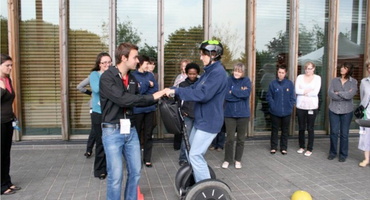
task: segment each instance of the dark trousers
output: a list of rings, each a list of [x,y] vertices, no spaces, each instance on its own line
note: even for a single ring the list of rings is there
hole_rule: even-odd
[[[152,149],[153,145],[152,132],[153,134],[153,119],[155,114],[154,110],[153,112],[136,114],[135,117],[136,128],[139,135],[139,139],[141,142],[143,138],[144,144],[143,161],[146,162],[151,162]]]
[[[349,129],[351,121],[353,116],[353,112],[342,114],[337,114],[329,110],[330,130],[330,150],[329,154],[336,157],[337,153],[338,137],[340,138],[339,147],[339,157],[342,158],[347,158],[348,154],[348,143]]]
[[[278,145],[278,133],[281,128],[280,146],[280,150],[287,150],[288,139],[289,131],[290,119],[291,115],[286,116],[282,117],[279,117],[272,114],[270,114],[271,118],[272,131],[271,132],[271,151],[272,149],[276,150]]]
[[[225,121],[221,129],[221,130],[217,135],[212,142],[211,146],[212,146],[217,149],[224,149],[225,139],[225,131],[226,133]]]
[[[297,107],[296,111],[298,119],[299,133],[299,147],[305,149],[305,132],[307,129],[308,135],[308,140],[307,149],[308,151],[312,151],[313,150],[314,136],[314,127],[315,121],[317,114],[318,110],[306,110],[298,109]]]
[[[12,186],[11,178],[9,173],[10,171],[10,161],[11,163],[10,156],[12,142],[13,132],[12,122],[10,121],[11,122],[3,123],[1,125],[1,176],[1,194],[2,194],[11,186]]]
[[[174,134],[173,142],[173,146],[174,150],[179,150],[181,148],[182,136],[183,138],[182,134]]]
[[[249,118],[225,118],[225,123],[227,136],[225,146],[225,157],[224,161],[231,163],[235,160],[240,162],[242,158],[244,150],[245,135],[246,135]],[[235,157],[234,154],[235,133],[236,131],[236,136]]]
[[[102,120],[102,115],[98,113],[94,112],[93,111],[91,115],[92,123],[92,131],[94,132],[96,145],[95,155],[94,168],[94,177],[98,177],[102,174],[107,174],[106,163],[106,158],[102,141],[102,130],[101,126]]]
[[[90,114],[91,118],[91,128],[87,143],[86,152],[90,152],[91,153],[93,149],[95,142],[95,132],[93,131],[92,114]]]

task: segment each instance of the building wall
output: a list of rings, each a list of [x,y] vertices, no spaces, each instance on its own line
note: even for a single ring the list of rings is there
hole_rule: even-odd
[[[1,34],[1,51],[9,54],[14,58],[13,81],[18,86],[16,91],[18,99],[15,103],[15,110],[22,126],[21,132],[16,134],[18,139],[51,138],[63,139],[86,138],[90,130],[89,101],[90,97],[77,91],[76,87],[78,83],[88,76],[98,53],[104,51],[114,55],[114,49],[119,43],[128,41],[138,45],[142,54],[149,55],[157,60],[156,71],[159,75],[160,88],[171,86],[175,77],[179,72],[179,62],[183,59],[189,59],[200,64],[198,46],[204,39],[218,38],[226,48],[222,60],[227,70],[232,69],[234,63],[241,62],[246,64],[253,86],[252,98],[250,103],[252,112],[249,128],[248,136],[268,135],[270,130],[270,123],[264,97],[266,86],[275,76],[275,66],[281,64],[287,64],[289,71],[288,78],[294,81],[298,74],[303,73],[302,66],[306,61],[314,61],[317,66],[316,72],[323,80],[320,95],[320,111],[315,124],[316,133],[326,134],[328,130],[328,118],[327,113],[329,101],[327,95],[328,82],[337,75],[337,65],[347,61],[354,63],[356,67],[354,77],[359,81],[365,75],[364,64],[369,55],[369,7],[367,0],[346,1],[342,0],[247,0],[232,0],[228,1],[216,0],[144,0],[134,1],[98,0],[93,2],[85,0],[77,1],[59,0],[59,2],[52,1],[8,0],[6,5],[2,2],[1,24],[7,24],[9,35]],[[159,122],[154,137],[161,138],[171,137]],[[296,134],[297,126],[296,119],[293,114],[292,119],[291,134]],[[358,105],[359,95],[354,98],[354,106]],[[351,128],[355,130],[356,126],[353,122]]]

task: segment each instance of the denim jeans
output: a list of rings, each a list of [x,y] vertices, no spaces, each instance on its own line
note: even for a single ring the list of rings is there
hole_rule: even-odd
[[[190,144],[191,148],[189,154],[189,160],[193,169],[195,181],[196,182],[211,178],[209,170],[208,165],[204,157],[205,154],[208,148],[212,141],[216,136],[218,134],[214,133],[211,133],[200,130],[194,127],[193,128],[190,135]]]
[[[329,110],[330,130],[330,150],[329,155],[334,156],[338,155],[337,154],[338,135],[340,139],[339,154],[340,159],[341,158],[347,158],[348,154],[348,143],[349,129],[353,114],[353,112],[342,114],[337,114]]]
[[[217,149],[219,148],[220,149],[224,149],[225,141],[225,137],[226,127],[224,122],[222,129],[221,127],[221,130],[217,135],[212,142],[211,146],[212,146]]]
[[[187,156],[187,152],[184,140],[182,140],[181,143],[180,153],[179,157],[179,161],[184,161],[188,162]],[[194,119],[188,117],[184,117],[184,122],[186,126],[186,128],[188,139],[189,139],[191,131],[192,131],[193,123]]]
[[[137,132],[135,127],[131,127],[130,134],[120,134],[120,130],[118,126],[117,128],[102,128],[103,134],[103,143],[106,155],[107,167],[108,174],[107,179],[107,200],[121,200],[121,192],[123,176],[123,157],[126,161],[127,174],[127,178],[124,196],[124,200],[137,200],[137,188],[140,177],[141,167],[141,156],[140,145]]]

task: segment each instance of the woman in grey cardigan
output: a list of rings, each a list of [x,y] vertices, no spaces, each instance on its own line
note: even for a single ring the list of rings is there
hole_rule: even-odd
[[[328,159],[332,160],[336,157],[337,153],[337,149],[338,137],[340,138],[339,153],[339,162],[345,162],[348,155],[348,141],[349,129],[353,114],[353,98],[357,93],[358,89],[357,84],[357,80],[351,77],[353,70],[353,64],[349,63],[343,63],[340,68],[340,76],[333,79],[330,84],[328,94],[331,100],[329,106],[330,133],[330,149]]]

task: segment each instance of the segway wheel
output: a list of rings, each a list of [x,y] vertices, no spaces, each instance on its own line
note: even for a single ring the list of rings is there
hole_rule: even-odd
[[[187,163],[180,167],[176,174],[175,179],[174,185],[177,195],[181,196],[185,194],[188,188],[189,188],[195,184],[195,182],[191,165],[190,165]],[[212,168],[208,165],[208,166],[210,173],[211,179],[216,179],[216,175]]]
[[[185,200],[232,200],[233,198],[229,186],[225,183],[219,180],[215,179],[207,179],[197,183],[187,191],[185,198]]]

